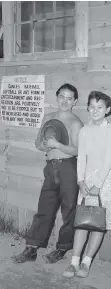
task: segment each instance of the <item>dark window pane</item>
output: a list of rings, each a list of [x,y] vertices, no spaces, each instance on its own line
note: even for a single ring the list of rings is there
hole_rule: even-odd
[[[33,3],[35,2],[31,1],[21,1],[21,21],[29,21],[30,20],[32,15],[33,15]]]
[[[56,1],[56,10],[59,11],[64,11],[62,10],[67,11],[69,9],[74,9],[75,7],[75,2],[73,1]]]
[[[41,14],[52,13],[53,11],[53,1],[36,1],[35,4],[35,8],[36,14]]]
[[[3,58],[4,57],[3,53],[4,55],[3,48],[3,33],[0,39],[0,58]],[[0,29],[2,26],[2,3],[0,0]]]
[[[27,53],[31,52],[32,35],[32,33],[31,24],[24,24],[22,25],[21,26],[21,52],[23,53]]]
[[[2,2],[0,0],[0,25],[2,25]]]
[[[0,58],[3,58],[4,57],[3,50],[3,36],[1,40],[0,38]]]
[[[43,21],[45,22],[40,22],[35,24],[35,52],[39,52],[50,51],[52,50],[52,41],[53,25],[53,21]]]
[[[73,17],[69,17],[71,18],[58,19],[56,20],[55,37],[55,50],[69,50],[73,48],[74,46],[74,21]]]

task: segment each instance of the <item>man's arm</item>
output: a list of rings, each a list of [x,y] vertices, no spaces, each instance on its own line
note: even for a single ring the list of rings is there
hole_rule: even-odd
[[[60,143],[58,145],[58,149],[59,149],[63,152],[67,154],[69,154],[73,156],[77,156],[78,152],[78,141],[80,129],[81,129],[83,125],[82,122],[78,122],[77,120],[77,122],[72,124],[71,133],[71,135],[72,145],[68,146],[70,145],[67,146]]]
[[[64,153],[66,154],[70,154],[72,156],[77,156],[78,150],[78,140],[80,129],[81,129],[83,125],[81,121],[77,121],[77,122],[72,124],[71,133],[71,135],[72,145],[64,145],[58,142],[57,140],[53,139],[53,138],[48,140],[47,145],[50,147],[55,148],[60,150]]]

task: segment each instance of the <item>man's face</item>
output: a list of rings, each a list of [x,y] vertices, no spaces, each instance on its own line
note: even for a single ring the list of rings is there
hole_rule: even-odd
[[[58,108],[62,111],[70,111],[75,104],[76,104],[76,100],[74,98],[74,93],[71,91],[67,89],[61,89],[59,95],[57,96],[57,100]]]

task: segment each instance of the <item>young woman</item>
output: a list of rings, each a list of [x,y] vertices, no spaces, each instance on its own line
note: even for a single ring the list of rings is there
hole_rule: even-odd
[[[91,117],[91,122],[83,127],[80,132],[79,137],[78,162],[77,166],[78,174],[78,182],[80,190],[78,197],[78,204],[81,204],[82,197],[85,197],[85,205],[98,205],[98,194],[100,194],[103,207],[106,207],[106,219],[107,229],[111,229],[111,125],[106,118],[110,111],[111,107],[111,101],[110,97],[98,91],[94,91],[89,94],[88,101],[88,110]],[[80,257],[88,235],[88,230],[80,230],[76,229],[74,239],[73,254],[71,264],[66,270],[63,274],[63,276],[71,278],[75,275],[81,277],[86,277],[89,273],[90,268],[93,257],[99,248],[103,238],[104,233],[95,231],[90,232],[89,237],[87,250],[80,264]]]

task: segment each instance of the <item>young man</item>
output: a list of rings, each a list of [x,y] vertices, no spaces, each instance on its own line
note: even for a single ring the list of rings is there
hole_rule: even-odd
[[[83,125],[79,118],[73,114],[72,109],[76,103],[78,98],[78,94],[77,89],[73,86],[69,84],[64,84],[56,91],[58,109],[57,111],[47,115],[44,118],[35,143],[38,150],[46,151],[47,155],[47,164],[44,170],[44,182],[41,191],[38,206],[38,212],[34,216],[31,228],[28,233],[26,237],[26,247],[24,251],[19,255],[14,257],[14,260],[19,263],[36,260],[37,254],[37,250],[41,247],[47,247],[48,241],[52,231],[58,209],[61,205],[61,211],[63,220],[63,224],[61,228],[60,228],[58,241],[56,246],[56,250],[45,256],[46,262],[53,263],[58,261],[63,258],[64,254],[69,250],[73,248],[73,243],[74,231],[73,227],[77,197],[77,168],[76,159],[78,151],[78,137],[80,130]],[[61,121],[65,126],[68,132],[69,140],[69,145],[65,145],[57,141],[54,137],[46,140],[41,141],[41,131],[43,127],[46,122],[54,119]],[[55,172],[59,177],[59,181],[56,183]]]

